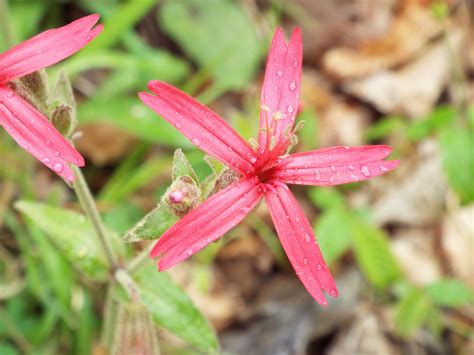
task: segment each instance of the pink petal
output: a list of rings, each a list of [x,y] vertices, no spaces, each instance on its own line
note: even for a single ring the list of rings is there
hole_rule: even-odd
[[[297,27],[293,32],[293,34],[287,47],[286,45],[283,33],[281,29],[276,30],[269,53],[263,86],[261,94],[260,128],[259,137],[259,154],[269,150],[272,139],[276,143],[281,140],[285,133],[292,129],[299,105],[302,64],[302,43],[301,30]],[[272,128],[271,134],[267,134],[268,127]]]
[[[321,252],[318,246],[312,229],[304,213],[295,198],[286,185],[280,184],[275,184],[272,189],[267,189],[265,193],[265,199],[282,245],[296,273],[306,288],[320,305],[326,306],[327,302],[322,291],[323,290],[332,296],[337,298],[338,292],[335,282],[324,260]]]
[[[260,200],[262,195],[261,187],[257,178],[252,177],[250,178],[245,178],[229,186],[211,197],[188,214],[169,229],[158,241],[150,254],[151,257],[162,257],[158,264],[160,270],[164,270],[187,258],[198,251],[219,238],[245,218]]]
[[[324,148],[308,152],[292,154],[277,167],[273,177],[286,183],[297,184],[322,186],[342,184],[364,180],[383,174],[395,168],[400,163],[396,160],[387,161],[382,160],[391,153],[392,148],[385,145],[377,145],[373,146],[353,147],[345,147],[341,146],[337,147]]]
[[[206,107],[202,105],[190,96],[170,85],[159,81],[150,81],[148,85],[149,89],[156,94],[156,96],[146,93],[138,93],[141,100],[166,120],[172,124],[185,136],[194,144],[204,151],[236,170],[244,174],[248,174],[254,170],[253,164],[256,162],[257,158],[255,153],[252,149],[226,122],[215,113]]]
[[[70,182],[74,180],[73,174],[68,164],[71,163],[78,166],[84,166],[84,159],[41,113],[7,87],[0,85],[0,123],[17,143],[24,149],[32,154],[40,161],[59,175]]]
[[[1,54],[0,55],[0,83],[5,83],[56,63],[68,57],[82,48],[94,38],[102,31],[102,26],[100,25],[92,29],[99,19],[99,15],[91,15],[82,18],[62,27],[56,29],[52,29],[41,33]]]

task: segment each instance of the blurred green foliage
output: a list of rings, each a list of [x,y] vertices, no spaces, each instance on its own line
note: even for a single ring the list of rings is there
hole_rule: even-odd
[[[168,81],[208,103],[229,91],[241,92],[254,78],[263,61],[269,38],[263,38],[248,14],[234,1],[200,0],[168,2],[155,6],[155,1],[101,1],[84,0],[78,2],[81,10],[101,13],[105,31],[82,52],[48,70],[50,76],[57,77],[64,71],[74,80],[87,71],[101,70],[108,74],[98,83],[94,82],[93,95],[78,102],[78,118],[80,122],[108,122],[136,136],[140,143],[116,167],[97,193],[99,203],[107,206],[103,215],[123,262],[129,265],[134,263],[132,247],[121,243],[118,239],[144,216],[131,199],[132,195],[164,174],[167,182],[153,191],[154,200],[159,202],[168,184],[174,148],[183,148],[194,170],[182,158],[172,178],[187,175],[200,184],[204,195],[208,195],[210,183],[222,172],[222,167],[194,150],[185,138],[138,101],[136,92],[146,90],[146,81],[153,79]],[[91,224],[79,213],[59,207],[58,187],[52,186],[47,203],[28,202],[39,199],[32,186],[33,164],[25,154],[18,154],[14,144],[0,131],[0,155],[9,168],[0,167],[0,179],[19,185],[17,208],[21,215],[10,210],[2,214],[6,229],[14,236],[19,253],[10,259],[20,258],[25,275],[15,276],[23,286],[13,296],[0,301],[0,354],[34,353],[39,354],[67,353],[90,354],[103,324],[104,283],[109,277],[104,257],[92,233]],[[336,267],[346,258],[353,256],[375,295],[375,302],[388,303],[395,309],[395,326],[400,336],[408,337],[424,325],[437,335],[446,324],[441,314],[444,308],[463,307],[474,302],[472,290],[456,279],[444,279],[422,288],[410,285],[391,252],[387,233],[374,225],[370,220],[371,211],[347,209],[346,190],[334,188],[307,188],[309,202],[320,212],[313,225],[327,263]],[[422,120],[411,122],[403,117],[382,117],[366,131],[367,144],[396,137],[395,150],[431,137],[440,142],[444,171],[452,188],[464,205],[474,201],[473,107],[469,108],[468,121],[454,105],[441,105]],[[134,271],[136,286],[155,324],[174,333],[202,352],[218,348],[215,331],[184,292],[165,273],[157,273],[152,263],[148,262]],[[14,0],[8,2],[10,16],[0,24],[0,52],[40,31],[64,23],[61,3],[44,1],[29,2]],[[150,44],[137,30],[138,25],[149,13],[160,22],[165,32],[184,54],[178,55],[172,53],[158,42]],[[258,100],[250,100],[232,119],[237,130],[245,137],[253,136],[257,128]],[[248,225],[261,236],[280,265],[287,263],[273,230],[260,218],[249,218]],[[298,118],[307,122],[300,136],[301,149],[316,149],[317,116],[310,108],[300,113]],[[205,270],[225,242],[213,245],[197,257],[197,270]],[[159,236],[167,226],[152,222],[146,236]],[[168,209],[164,215],[153,215],[155,221],[173,221]],[[0,290],[7,284],[2,275],[6,268],[0,266]],[[128,306],[130,301],[121,291],[117,291],[123,304]],[[157,144],[160,150],[158,154],[149,154]],[[278,17],[280,10],[276,9],[269,17]],[[210,277],[207,272],[199,272],[200,277]],[[444,14],[444,8],[435,11]]]

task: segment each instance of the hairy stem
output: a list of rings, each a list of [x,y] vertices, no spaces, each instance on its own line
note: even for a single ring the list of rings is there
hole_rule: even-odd
[[[104,226],[95,202],[88,186],[79,167],[73,166],[73,170],[75,175],[75,182],[73,187],[83,209],[92,223],[100,243],[105,253],[109,265],[113,271],[116,271],[119,267],[116,254],[114,252]]]

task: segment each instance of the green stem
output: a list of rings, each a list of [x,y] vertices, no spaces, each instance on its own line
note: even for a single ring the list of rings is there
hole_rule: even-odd
[[[4,34],[5,42],[8,48],[9,47],[14,46],[15,42],[13,32],[10,23],[9,18],[10,18],[7,4],[6,0],[0,0],[0,32]]]
[[[141,253],[132,260],[130,262],[126,267],[126,271],[127,270],[129,274],[133,274],[136,270],[140,269],[150,258],[149,255],[151,251],[154,246],[154,243],[150,243],[145,249],[141,251]]]
[[[75,182],[73,187],[83,209],[92,223],[100,243],[104,251],[109,264],[112,270],[116,271],[119,267],[116,254],[114,252],[111,244],[106,232],[105,228],[94,200],[80,168],[73,166],[73,170],[75,175]]]

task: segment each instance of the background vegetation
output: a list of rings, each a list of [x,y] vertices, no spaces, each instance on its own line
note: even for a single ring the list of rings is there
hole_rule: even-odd
[[[18,147],[4,131],[0,131],[0,354],[68,354],[139,353],[188,354],[219,352],[237,354],[469,354],[474,352],[473,326],[474,158],[473,144],[474,116],[474,74],[472,2],[451,0],[258,1],[196,0],[162,1],[45,1],[0,0],[0,52],[48,28],[57,27],[89,13],[100,13],[106,30],[83,51],[47,71],[52,84],[63,70],[70,78],[76,94],[80,136],[74,142],[87,159],[86,175],[121,261],[131,272],[142,303],[133,302],[120,286],[109,282],[107,263],[71,189]],[[177,147],[184,150],[175,165],[189,160],[199,181],[213,173],[203,157],[177,131],[139,102],[136,92],[145,90],[147,81],[157,78],[174,84],[213,108],[247,139],[257,134],[260,89],[269,42],[276,26],[282,26],[288,35],[294,26],[301,26],[304,34],[304,62],[302,104],[298,119],[306,121],[297,149],[306,150],[332,145],[388,144],[394,147],[393,157],[402,161],[397,171],[367,182],[332,188],[293,188],[314,226],[321,248],[337,280],[341,296],[324,309],[318,306],[299,284],[278,242],[264,205],[219,242],[166,273],[158,273],[146,254],[150,240],[126,244],[120,238],[157,205],[172,180],[173,155]]]

